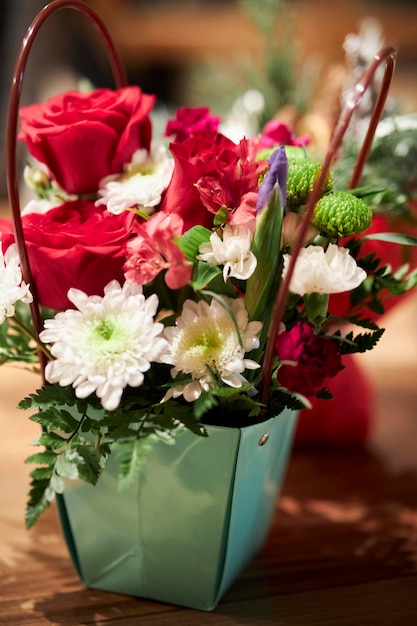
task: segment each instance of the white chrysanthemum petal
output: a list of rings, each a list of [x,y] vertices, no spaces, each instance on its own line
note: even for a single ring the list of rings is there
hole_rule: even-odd
[[[234,319],[220,302],[214,299],[209,303],[202,301],[196,302],[189,300],[185,301],[181,316],[176,321],[176,325],[165,329],[164,333],[169,345],[161,356],[161,362],[173,365],[171,372],[173,379],[180,373],[191,375],[190,383],[176,388],[177,394],[182,393],[186,401],[191,402],[198,398],[203,390],[207,390],[216,385],[216,377],[232,387],[241,387],[245,380],[242,375],[248,362],[250,369],[260,365],[244,358],[245,351],[257,346],[260,342],[257,336],[263,325],[259,322],[249,323],[243,300],[226,298],[227,303],[233,311]],[[173,396],[175,392],[171,391],[165,398]],[[240,328],[238,333],[235,324]]]
[[[95,203],[99,205],[105,205],[108,211],[114,214],[118,214],[131,207],[137,207],[150,214],[160,202],[163,193],[168,186],[171,179],[174,165],[173,159],[168,154],[163,146],[153,147],[149,157],[146,150],[139,150],[134,154],[131,162],[127,167],[125,173],[118,175],[112,175],[105,178],[100,182],[99,194],[101,198]]]
[[[309,246],[301,250],[296,262],[290,284],[290,291],[302,296],[311,293],[333,294],[351,290],[360,285],[366,278],[366,272],[358,266],[354,258],[349,254],[349,250],[330,243],[326,251],[320,246]],[[284,263],[283,276],[287,272],[290,260],[289,255],[284,255]]]
[[[123,289],[117,281],[113,281],[106,286],[103,297],[93,296],[89,297],[79,290],[70,290],[72,302],[79,306],[79,310],[70,310],[58,313],[53,319],[46,320],[44,329],[39,335],[43,342],[52,344],[50,350],[55,360],[47,364],[45,373],[47,381],[58,383],[62,386],[74,385],[77,397],[86,397],[95,392],[107,410],[114,410],[120,401],[123,390],[126,386],[136,387],[142,385],[144,378],[143,373],[149,370],[152,362],[159,361],[160,354],[167,349],[167,341],[161,335],[163,328],[162,324],[154,322],[153,315],[158,305],[158,299],[152,296],[149,304],[138,285],[124,285]]]
[[[10,317],[14,315],[16,302],[21,301],[25,303],[31,303],[33,299],[28,285],[23,281],[18,252],[16,243],[9,246],[4,255],[0,247],[0,324],[3,323],[6,317]]]

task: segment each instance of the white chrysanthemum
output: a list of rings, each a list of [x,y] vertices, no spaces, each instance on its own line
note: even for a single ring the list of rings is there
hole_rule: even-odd
[[[123,174],[107,176],[100,181],[99,194],[101,198],[97,200],[96,205],[105,205],[108,211],[116,215],[131,207],[136,207],[149,214],[153,213],[153,208],[160,203],[162,194],[169,184],[171,179],[174,165],[173,159],[169,156],[162,145],[153,147],[150,156],[145,149],[136,150],[130,163]]]
[[[10,317],[14,315],[16,302],[21,301],[25,303],[30,303],[33,299],[29,289],[29,285],[25,284],[22,278],[19,256],[16,244],[11,244],[4,255],[0,245],[0,325],[4,322],[6,317]]]
[[[249,278],[256,268],[257,260],[255,256],[250,249],[253,237],[252,232],[246,225],[240,225],[232,226],[228,225],[224,228],[221,239],[215,231],[211,234],[209,242],[205,242],[200,245],[198,259],[217,265],[223,265],[223,276],[225,281],[230,277],[245,280]]]
[[[339,247],[335,244],[329,244],[326,251],[320,246],[308,246],[301,250],[296,262],[290,284],[290,291],[301,296],[312,293],[331,294],[352,290],[361,284],[366,279],[366,272],[357,265],[355,260],[349,253],[348,249]],[[289,255],[284,255],[284,263],[283,276],[287,272],[290,259]]]
[[[195,302],[188,299],[184,304],[181,316],[176,321],[176,325],[165,329],[165,336],[170,344],[161,357],[161,361],[174,366],[170,372],[173,378],[182,373],[191,375],[192,381],[169,390],[164,399],[183,395],[186,401],[192,402],[198,398],[203,390],[214,388],[222,382],[232,387],[241,387],[245,380],[242,374],[246,369],[257,369],[260,365],[252,360],[244,358],[245,353],[259,347],[258,335],[262,327],[262,322],[249,322],[243,299],[232,299],[226,298],[226,302],[233,312],[234,320],[226,308],[217,299],[212,299],[210,304],[204,301]],[[236,329],[235,321],[239,330]]]
[[[123,389],[127,386],[136,387],[141,385],[144,379],[144,374],[150,367],[151,362],[159,360],[160,353],[166,349],[167,342],[162,336],[163,324],[153,322],[158,306],[158,297],[154,294],[147,299],[143,295],[141,286],[125,283],[122,288],[117,281],[112,281],[104,288],[104,297],[88,296],[80,290],[70,289],[67,296],[79,310],[68,310],[57,314],[54,319],[45,320],[45,329],[39,334],[42,341],[52,345],[51,352],[56,360],[49,362],[46,367],[46,379],[52,383],[58,383],[62,386],[74,385],[77,397],[84,398],[95,392],[100,399],[104,408],[112,411],[119,405]]]

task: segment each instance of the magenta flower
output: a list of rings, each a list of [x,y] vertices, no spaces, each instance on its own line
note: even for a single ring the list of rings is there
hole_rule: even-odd
[[[280,145],[297,146],[299,147],[308,145],[312,138],[308,135],[304,135],[297,138],[295,137],[293,132],[288,125],[277,119],[273,119],[264,126],[259,147],[262,149]]]
[[[276,353],[280,361],[288,362],[280,366],[277,372],[277,377],[280,385],[294,392],[307,396],[314,396],[324,387],[327,379],[334,376],[343,368],[338,343],[334,340],[314,333],[313,327],[308,322],[297,322],[289,331],[285,331],[277,335],[275,342]]]
[[[212,115],[208,107],[199,107],[191,108],[183,107],[176,111],[175,119],[167,122],[165,133],[166,136],[173,137],[175,142],[181,142],[188,138],[196,133],[207,133],[212,134],[217,132],[220,122],[220,118]]]

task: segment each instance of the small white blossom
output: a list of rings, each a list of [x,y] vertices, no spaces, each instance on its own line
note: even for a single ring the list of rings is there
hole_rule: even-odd
[[[357,265],[355,260],[349,253],[348,249],[339,247],[335,244],[329,244],[326,251],[320,246],[309,246],[302,248],[295,264],[294,271],[290,283],[290,291],[301,296],[312,293],[331,294],[352,290],[361,284],[366,279],[366,272]],[[290,255],[284,255],[283,277],[287,272],[290,260]]]
[[[67,296],[79,310],[69,310],[59,313],[52,319],[45,320],[45,329],[39,334],[42,341],[52,345],[51,353],[56,359],[47,364],[45,374],[48,381],[62,386],[73,385],[78,398],[84,398],[95,392],[100,399],[104,408],[113,411],[119,404],[123,390],[126,386],[137,387],[143,383],[145,372],[150,369],[151,362],[158,360],[161,352],[166,349],[167,341],[162,338],[163,324],[154,322],[159,300],[155,294],[146,299],[140,285],[133,285],[127,282],[121,287],[117,281],[112,281],[104,288],[104,297],[88,296],[80,290],[70,289]]]
[[[0,325],[4,322],[6,317],[13,317],[15,310],[15,305],[17,301],[21,301],[25,303],[31,303],[33,299],[28,286],[22,279],[22,274],[18,252],[16,244],[11,244],[6,251],[4,256],[0,245]]]
[[[150,156],[145,149],[136,150],[130,163],[123,174],[107,176],[99,182],[99,191],[100,199],[96,201],[96,205],[105,205],[108,211],[116,215],[131,207],[136,207],[150,215],[154,208],[160,203],[162,194],[169,184],[171,179],[174,165],[173,159],[167,155],[165,148],[161,145],[153,147]]]
[[[35,213],[41,214],[45,214],[50,210],[62,204],[62,200],[61,200],[54,196],[52,196],[48,199],[33,199],[28,202],[25,206],[22,211],[22,215],[27,215]]]
[[[259,334],[262,327],[262,322],[249,322],[243,299],[224,298],[233,311],[235,322],[223,304],[213,298],[210,304],[204,301],[195,302],[188,299],[184,304],[181,316],[176,321],[176,325],[165,329],[165,336],[170,344],[161,357],[162,362],[172,365],[171,375],[174,379],[179,373],[189,374],[192,379],[189,383],[175,387],[169,390],[164,399],[183,395],[186,401],[191,402],[197,399],[203,390],[214,388],[222,383],[237,388],[246,382],[242,374],[247,369],[255,369],[261,366],[254,361],[245,358],[245,353],[259,347]],[[239,330],[236,329],[235,321]]]
[[[225,225],[221,239],[215,231],[210,237],[210,241],[200,244],[198,259],[217,265],[223,265],[223,276],[225,281],[230,277],[245,280],[249,278],[255,270],[257,263],[257,259],[250,249],[252,241],[252,232],[246,225],[237,225],[235,226]]]

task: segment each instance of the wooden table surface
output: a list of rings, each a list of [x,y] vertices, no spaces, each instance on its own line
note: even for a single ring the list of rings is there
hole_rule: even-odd
[[[55,509],[51,508],[34,529],[26,532],[23,522],[29,468],[22,461],[31,452],[28,443],[38,435],[37,426],[28,422],[26,414],[13,408],[22,396],[36,387],[38,381],[33,375],[7,367],[0,372],[0,625],[34,625],[74,626],[92,624],[122,626],[208,625],[217,626],[241,625],[310,626],[417,626],[417,299],[413,300],[392,322],[386,340],[364,362],[376,390],[375,424],[369,444],[364,449],[294,452],[291,458],[283,492],[278,504],[270,536],[262,551],[235,583],[214,612],[207,613],[84,588],[74,572],[62,539]]]

